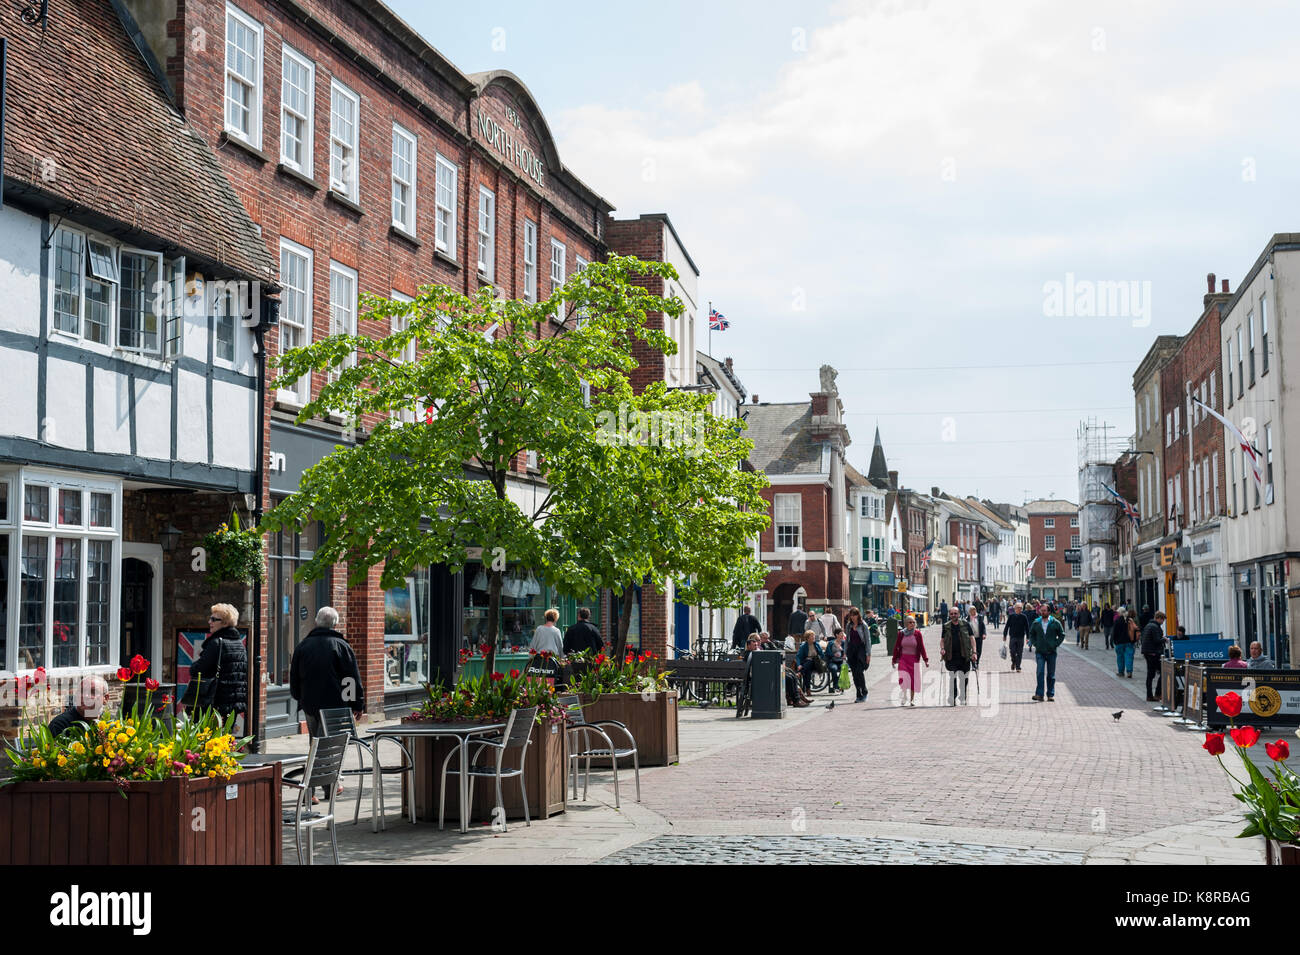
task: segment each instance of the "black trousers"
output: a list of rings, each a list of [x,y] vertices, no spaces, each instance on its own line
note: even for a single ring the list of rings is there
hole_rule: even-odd
[[[976,659],[972,665],[972,669],[978,669],[979,663],[983,658],[983,646],[985,639],[984,635],[975,637],[976,651]]]
[[[1146,686],[1146,693],[1148,697],[1161,695],[1161,655],[1144,653],[1143,656],[1147,663]],[[1154,678],[1156,685],[1154,695],[1152,691],[1152,682]]]
[[[1009,649],[1011,665],[1015,669],[1019,669],[1022,663],[1023,647],[1023,637],[1011,637],[1009,640]]]
[[[852,674],[856,697],[861,698],[867,695],[867,689],[865,679],[865,671],[869,665],[869,659],[850,656],[848,662]]]

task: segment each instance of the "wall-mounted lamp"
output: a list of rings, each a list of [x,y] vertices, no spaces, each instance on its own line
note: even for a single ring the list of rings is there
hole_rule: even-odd
[[[169,523],[166,529],[161,533],[160,538],[161,545],[164,552],[169,554],[173,552],[179,543],[182,532]]]

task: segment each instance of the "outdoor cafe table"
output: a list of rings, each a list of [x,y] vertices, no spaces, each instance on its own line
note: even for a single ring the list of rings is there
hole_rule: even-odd
[[[280,763],[282,768],[305,764],[307,760],[307,754],[267,753],[257,753],[243,756],[240,762],[241,768],[248,768],[276,763]]]
[[[410,740],[417,738],[455,737],[459,740],[460,756],[459,789],[460,821],[460,832],[467,833],[470,811],[468,793],[468,747],[471,738],[503,730],[507,724],[502,722],[458,721],[435,723],[402,723],[370,730],[369,735],[374,742],[375,754],[372,760],[372,832],[378,832],[382,823],[378,811],[378,794],[381,783],[380,764],[378,757],[378,740],[384,737]],[[408,797],[414,800],[414,792],[410,792]]]

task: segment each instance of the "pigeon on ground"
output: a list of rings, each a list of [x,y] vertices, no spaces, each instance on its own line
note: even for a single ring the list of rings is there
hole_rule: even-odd
[[[833,709],[835,706],[835,701],[832,701],[827,704],[826,708],[829,709]]]
[[[1122,710],[1111,714],[1114,720],[1119,721],[1122,716],[1124,711]]]

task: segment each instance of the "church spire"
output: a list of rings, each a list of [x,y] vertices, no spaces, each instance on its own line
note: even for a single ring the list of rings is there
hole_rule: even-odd
[[[869,469],[867,476],[870,481],[878,486],[888,486],[889,482],[888,467],[878,427],[875,432],[875,439]]]

